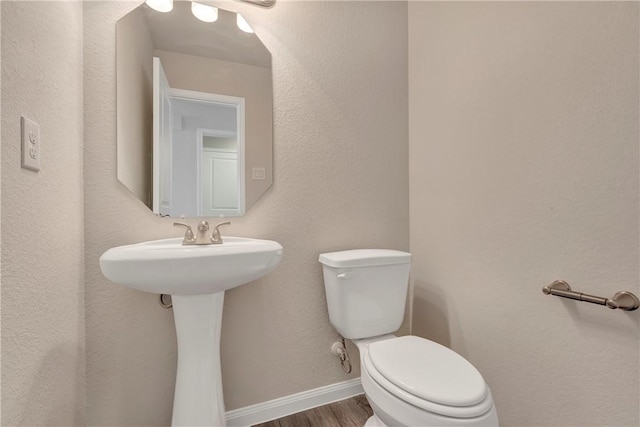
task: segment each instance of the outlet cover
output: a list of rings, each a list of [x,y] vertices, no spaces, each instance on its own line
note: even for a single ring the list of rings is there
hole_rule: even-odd
[[[265,168],[257,167],[253,167],[252,170],[252,179],[255,180],[265,180],[266,178],[266,173]]]
[[[36,172],[40,170],[41,146],[40,133],[40,128],[37,123],[23,116],[21,118],[21,139],[22,161],[22,168],[30,169]]]

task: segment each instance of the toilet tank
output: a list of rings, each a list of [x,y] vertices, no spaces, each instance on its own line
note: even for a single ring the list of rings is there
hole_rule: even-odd
[[[407,295],[411,254],[394,250],[368,249],[361,249],[320,254],[319,260],[323,265],[324,282],[330,322],[343,337],[350,339],[357,339],[377,336],[394,332],[398,330],[403,321]]]

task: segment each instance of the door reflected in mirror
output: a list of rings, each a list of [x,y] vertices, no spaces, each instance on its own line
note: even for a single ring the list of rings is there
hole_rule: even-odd
[[[154,79],[153,178],[153,211],[163,216],[213,217],[226,216],[240,216],[244,214],[245,195],[244,190],[244,142],[245,102],[244,98],[177,89],[169,86],[160,58],[153,57]]]
[[[195,19],[187,2],[175,2],[173,12],[159,13],[143,4],[119,20],[116,27],[117,39],[118,179],[157,215],[196,217],[243,216],[272,184],[272,98],[271,56],[256,35],[239,29],[235,13],[221,10],[217,21],[208,23]]]

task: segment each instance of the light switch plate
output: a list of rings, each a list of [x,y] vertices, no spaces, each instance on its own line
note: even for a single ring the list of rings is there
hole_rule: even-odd
[[[31,120],[23,116],[21,118],[21,139],[22,161],[22,167],[28,169],[36,171],[40,171],[41,146],[40,135],[40,128],[38,124]]]

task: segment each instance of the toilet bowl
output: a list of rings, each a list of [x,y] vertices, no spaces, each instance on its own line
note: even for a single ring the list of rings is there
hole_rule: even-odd
[[[401,325],[404,315],[411,255],[402,251],[365,249],[321,254],[319,259],[322,264],[330,322],[342,336],[353,341],[360,353],[362,386],[374,413],[365,426],[414,426],[418,427],[453,426],[498,426],[498,417],[489,388],[478,370],[466,359],[444,346],[416,336],[397,337],[393,334]]]
[[[367,423],[366,426],[498,426],[497,415],[490,391],[479,372],[466,360],[451,350],[434,342],[414,336],[401,336],[388,335],[373,339],[353,340],[360,352],[362,386],[375,414]]]

